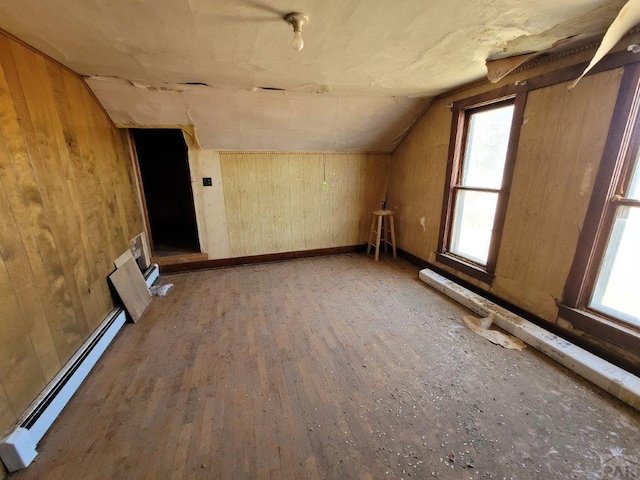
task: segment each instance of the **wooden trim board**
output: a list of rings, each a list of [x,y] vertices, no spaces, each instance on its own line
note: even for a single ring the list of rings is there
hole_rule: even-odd
[[[151,264],[151,257],[148,244],[147,244],[145,231],[144,231],[134,237],[130,242],[132,251],[139,250],[139,259],[134,254],[134,258],[139,265],[142,270],[147,269]]]
[[[492,316],[494,324],[505,330],[539,351],[638,410],[640,410],[640,378],[622,369],[562,338],[551,334],[546,330],[498,305],[488,301],[482,296],[474,293],[467,289],[429,269],[422,269],[419,274],[420,279],[430,286],[443,293],[482,317]]]
[[[513,78],[516,74],[523,76],[514,81],[479,94],[466,97],[454,102],[453,106],[469,103],[481,103],[487,95],[497,93],[498,97],[503,96],[505,97],[520,92],[530,91],[574,80],[582,73],[590,61],[584,61],[579,63],[563,67],[559,69],[528,77],[526,75],[528,68],[519,69],[509,74]],[[587,76],[640,62],[640,55],[625,50],[608,53],[598,64],[585,75]],[[479,82],[473,82],[455,89],[450,90],[435,97],[432,104],[455,95],[456,96],[466,91],[485,86],[492,85],[487,79]],[[534,64],[532,68],[539,66]]]
[[[135,261],[135,260],[132,253],[129,249],[124,252],[124,253],[114,260],[114,265],[116,269],[121,267],[130,259]]]
[[[173,265],[183,263],[190,263],[204,261],[208,260],[209,258],[207,253],[189,253],[185,254],[177,255],[160,256],[156,256],[151,258],[151,262],[156,263],[161,267],[165,265]]]
[[[160,270],[162,274],[171,273],[176,273],[208,269],[221,268],[242,265],[273,262],[319,256],[332,255],[361,252],[366,250],[366,244],[348,246],[278,253],[240,257],[199,261],[193,262],[160,265]]]
[[[637,100],[640,87],[640,65],[625,69],[621,83],[603,154],[602,155],[585,219],[578,241],[571,268],[567,277],[563,294],[563,304],[570,308],[583,308],[593,286],[595,274],[603,255],[613,214],[606,211],[612,208],[610,200],[617,186],[623,157],[627,155],[628,148],[633,146],[631,141],[626,140],[635,123],[638,112]],[[605,222],[608,216],[609,223]]]
[[[151,294],[137,265],[132,256],[113,272],[109,277],[113,285],[121,299],[127,311],[134,322],[138,321],[151,301]]]
[[[589,351],[613,364],[630,372],[640,377],[640,366],[630,360],[600,344],[548,321],[529,312],[520,307],[470,283],[462,278],[444,269],[440,266],[416,256],[398,247],[398,256],[408,261],[421,269],[427,268],[498,305],[531,322]]]

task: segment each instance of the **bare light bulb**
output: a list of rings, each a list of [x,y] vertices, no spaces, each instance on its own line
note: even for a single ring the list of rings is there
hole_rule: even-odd
[[[298,51],[302,50],[304,46],[304,41],[303,39],[301,30],[295,30],[294,33],[293,39],[291,43],[293,48]]]
[[[308,24],[309,18],[306,14],[298,12],[292,12],[284,16],[284,20],[288,23],[293,27],[294,35],[291,44],[293,48],[297,51],[301,51],[304,46],[304,41],[302,35],[302,29],[304,25]]]

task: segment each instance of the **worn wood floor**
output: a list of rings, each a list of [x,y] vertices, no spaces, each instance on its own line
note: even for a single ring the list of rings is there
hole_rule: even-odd
[[[616,462],[640,460],[640,415],[529,348],[521,352],[505,350],[471,333],[459,319],[468,312],[418,281],[416,267],[384,257],[378,264],[365,256],[355,254],[165,276],[160,281],[176,284],[165,298],[156,298],[139,323],[126,325],[39,447],[40,455],[32,466],[10,479],[232,479],[515,478],[604,478],[608,458]]]

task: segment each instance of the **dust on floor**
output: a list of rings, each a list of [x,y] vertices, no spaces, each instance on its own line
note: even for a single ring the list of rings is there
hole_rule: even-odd
[[[344,255],[166,276],[164,280],[175,285],[166,297],[156,297],[144,317],[135,325],[127,325],[39,447],[40,455],[32,467],[16,475],[15,479],[170,478],[234,479],[315,478],[351,479],[470,478],[526,479],[615,478],[619,471],[640,473],[640,414],[530,348],[520,351],[503,349],[468,330],[460,319],[469,312],[419,281],[417,267],[385,257],[378,263],[363,255]]]

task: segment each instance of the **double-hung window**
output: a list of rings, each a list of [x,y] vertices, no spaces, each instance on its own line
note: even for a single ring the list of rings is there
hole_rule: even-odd
[[[565,287],[559,315],[569,320],[577,327],[597,335],[619,346],[633,350],[640,348],[640,284],[638,280],[640,269],[640,143],[640,64],[634,64],[625,68],[604,151],[571,269]]]
[[[524,103],[524,94],[519,94],[520,98],[514,97],[476,104],[455,104],[449,156],[448,182],[445,191],[438,260],[485,282],[491,282],[495,266],[512,174]]]
[[[595,280],[593,291],[588,304],[591,309],[640,327],[640,284],[637,279],[640,268],[640,170],[636,153],[633,160],[634,165],[629,165],[630,176],[621,180],[617,193],[610,199],[608,226],[608,236],[603,256]]]

